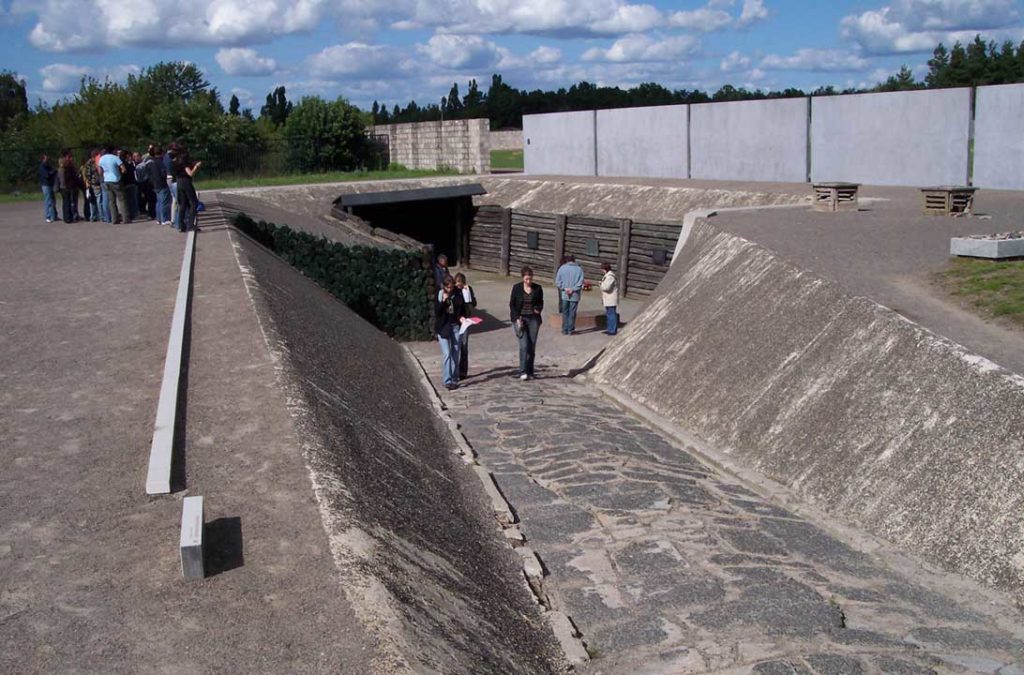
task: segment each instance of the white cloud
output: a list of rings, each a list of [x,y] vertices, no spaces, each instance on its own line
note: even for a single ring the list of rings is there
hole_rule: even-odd
[[[132,64],[120,65],[99,69],[63,63],[55,63],[40,68],[41,81],[40,86],[42,91],[51,94],[70,94],[78,91],[83,77],[91,77],[101,81],[109,80],[116,82],[123,81],[130,75],[138,75],[141,71],[140,67]]]
[[[897,0],[888,5],[856,15],[848,15],[841,20],[840,27],[842,36],[870,54],[883,54],[931,51],[939,42],[952,43],[958,40],[964,42],[972,39],[977,32],[990,31],[994,37],[1024,37],[1020,4],[1014,0]]]
[[[724,59],[720,62],[720,70],[723,72],[732,72],[748,68],[751,64],[751,58],[742,54],[737,51],[733,51]]]
[[[867,60],[855,54],[839,50],[830,50],[808,49],[799,50],[791,56],[767,55],[761,61],[759,66],[764,69],[809,71],[813,72],[858,71],[866,69],[870,64]]]
[[[527,60],[539,64],[552,64],[561,61],[562,57],[562,53],[559,49],[546,46],[540,46],[528,55]]]
[[[669,25],[679,28],[704,32],[710,32],[722,29],[732,24],[732,17],[728,12],[708,6],[697,10],[677,11],[670,15],[668,19]]]
[[[260,56],[256,51],[250,48],[225,48],[219,50],[214,57],[225,74],[233,76],[263,76],[272,74],[277,68],[277,64],[274,59]]]
[[[700,48],[700,41],[689,35],[671,37],[659,40],[643,34],[632,34],[615,41],[609,49],[592,48],[583,54],[584,61],[606,61],[618,63],[657,62],[674,62],[698,52]]]
[[[443,34],[436,34],[425,44],[418,47],[421,53],[428,57],[432,63],[443,68],[454,69],[469,69],[490,68],[497,64],[500,58],[499,49],[497,45],[478,36]]]
[[[768,11],[764,4],[763,0],[744,0],[740,17],[736,20],[736,26],[739,28],[745,27],[754,23],[767,19],[768,15]]]
[[[359,42],[351,42],[346,44],[329,46],[308,58],[309,71],[314,75],[314,82],[342,77],[373,78],[382,78],[404,76],[410,68],[410,62],[399,49],[383,45],[371,45]]]

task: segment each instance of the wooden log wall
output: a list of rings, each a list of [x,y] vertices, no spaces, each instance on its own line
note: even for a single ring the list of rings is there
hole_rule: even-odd
[[[470,233],[470,266],[474,269],[517,276],[522,266],[529,265],[540,278],[554,278],[559,253],[572,254],[584,269],[586,279],[592,283],[598,283],[602,276],[600,264],[606,261],[612,264],[627,295],[647,295],[652,292],[669,268],[682,227],[681,223],[654,221],[635,222],[628,220],[591,216],[553,214],[507,209],[498,206],[484,205],[476,208]],[[538,232],[539,246],[535,251],[528,248],[528,232]],[[587,243],[596,239],[598,246],[597,256],[588,253]],[[665,252],[665,264],[655,263],[655,253],[658,249]]]
[[[682,229],[682,223],[652,222],[632,222],[628,260],[628,293],[638,295],[649,295],[661,280],[671,265],[672,257]],[[659,249],[666,251],[665,262],[662,266],[654,262],[654,252]]]
[[[499,206],[484,205],[476,208],[469,236],[469,263],[472,268],[500,274],[501,268],[502,253],[501,228],[504,209]]]
[[[602,262],[609,262],[615,270],[618,266],[621,220],[615,219],[570,215],[567,220],[564,251],[566,255],[573,255],[584,270],[585,277],[588,281],[597,282],[604,276],[600,266]],[[597,255],[588,254],[588,243],[595,239],[599,247]]]
[[[530,266],[538,277],[545,277],[554,270],[555,233],[558,215],[526,211],[513,210],[511,216],[511,230],[509,260],[509,274],[517,277],[522,266]],[[529,232],[538,232],[539,247],[535,249],[528,248],[528,236]]]

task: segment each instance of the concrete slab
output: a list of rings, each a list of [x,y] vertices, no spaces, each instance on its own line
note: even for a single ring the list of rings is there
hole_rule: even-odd
[[[194,496],[185,498],[182,502],[181,531],[179,542],[182,575],[186,580],[205,578],[204,553],[204,529],[205,525],[203,496]]]

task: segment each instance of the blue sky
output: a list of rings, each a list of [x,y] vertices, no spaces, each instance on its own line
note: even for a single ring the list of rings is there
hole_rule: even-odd
[[[328,98],[342,96],[366,108],[376,99],[388,105],[435,102],[457,81],[464,93],[466,81],[475,77],[485,89],[492,73],[501,72],[506,82],[518,88],[558,88],[582,80],[625,87],[652,80],[669,87],[714,90],[726,83],[761,89],[867,86],[883,80],[905,63],[922,76],[935,43],[971,40],[976,32],[991,40],[1024,41],[1024,0],[704,0],[700,2],[605,0],[0,0],[0,37],[4,46],[1,66],[26,79],[31,102],[58,100],[75,92],[82,75],[120,79],[160,60],[187,60],[201,67],[226,100],[232,93],[257,111],[268,91],[285,84],[291,99],[312,93]]]

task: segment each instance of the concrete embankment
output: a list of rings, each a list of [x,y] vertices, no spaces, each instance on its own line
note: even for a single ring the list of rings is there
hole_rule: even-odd
[[[400,347],[276,257],[243,236],[233,232],[241,266],[269,346],[275,354],[306,457],[319,507],[348,598],[375,644],[375,672],[514,673],[559,672],[562,655],[524,581],[518,556],[505,544],[475,474],[453,454],[453,440],[433,410]]]
[[[1024,380],[868,299],[850,296],[839,287],[788,263],[770,251],[700,220],[647,308],[597,362],[592,375],[706,441],[736,467],[751,469],[791,488],[800,499],[946,567],[1013,594],[1018,603],[1024,602],[1024,423]]]

